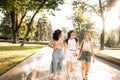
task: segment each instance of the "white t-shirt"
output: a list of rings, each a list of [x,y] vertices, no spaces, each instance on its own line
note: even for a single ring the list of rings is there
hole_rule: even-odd
[[[68,41],[68,45],[67,49],[72,50],[76,50],[76,40],[74,39],[69,39]]]

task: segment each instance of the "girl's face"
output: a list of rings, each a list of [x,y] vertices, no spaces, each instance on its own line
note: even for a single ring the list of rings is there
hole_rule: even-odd
[[[71,34],[71,38],[75,38],[75,32],[72,32]]]
[[[63,37],[62,36],[62,31],[61,34],[60,33],[59,38]]]
[[[87,40],[89,40],[89,37],[86,33],[85,38]]]

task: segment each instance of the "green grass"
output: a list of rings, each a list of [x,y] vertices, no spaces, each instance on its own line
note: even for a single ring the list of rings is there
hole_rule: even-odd
[[[1,75],[7,71],[15,66],[19,63],[26,59],[27,58],[32,55],[38,50],[43,47],[45,47],[45,45],[30,45],[32,44],[22,47],[21,48],[18,44],[16,45],[17,44],[12,44],[8,43],[4,45],[2,44],[4,43],[0,43],[0,75]]]
[[[103,51],[99,51],[101,52],[109,55],[115,57],[120,58],[120,50],[101,50]]]
[[[35,49],[39,48],[38,49],[42,47],[43,46],[27,46],[23,47],[17,46],[0,46],[0,52],[3,51],[13,51],[18,50],[16,51],[22,50],[26,50]]]

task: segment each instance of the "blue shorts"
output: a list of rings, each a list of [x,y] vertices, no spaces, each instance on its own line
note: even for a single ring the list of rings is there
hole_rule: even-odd
[[[81,57],[80,55],[80,60],[83,60],[87,62],[91,62],[91,53],[89,52],[82,52]]]

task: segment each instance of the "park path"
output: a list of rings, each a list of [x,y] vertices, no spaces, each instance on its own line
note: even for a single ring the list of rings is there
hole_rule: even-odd
[[[52,76],[52,74],[50,74],[50,69],[52,54],[53,50],[52,49],[48,47],[45,47],[43,48],[38,51],[32,56],[21,63],[17,65],[17,66],[10,70],[6,73],[1,76],[0,75],[0,80],[27,80],[25,79],[30,80],[49,80]],[[90,71],[88,76],[88,80],[120,80],[120,66],[118,66],[114,64],[97,57],[96,56],[96,60],[95,63],[92,63]],[[79,61],[77,61],[75,65],[74,72],[73,70],[72,80],[82,80],[81,77],[81,68],[80,70],[81,65]],[[58,80],[68,80],[67,77],[66,66],[65,68],[66,64],[64,60],[63,62],[63,65],[62,74]]]

